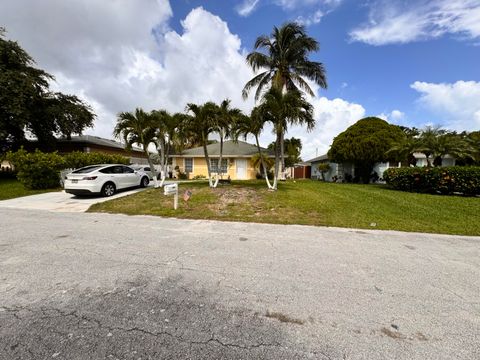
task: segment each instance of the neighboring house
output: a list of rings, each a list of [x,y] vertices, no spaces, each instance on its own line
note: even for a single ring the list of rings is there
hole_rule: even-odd
[[[70,140],[63,138],[57,139],[56,148],[59,153],[63,154],[76,151],[89,153],[94,152],[119,155],[129,158],[131,164],[148,164],[146,156],[142,149],[134,146],[131,150],[127,150],[125,144],[112,140],[90,135],[82,135],[80,136],[72,136]],[[32,150],[35,148],[35,141],[32,141],[28,147]]]
[[[293,165],[295,166],[286,168],[286,178],[295,179],[310,179],[311,177],[311,163],[309,162],[301,162]]]
[[[346,176],[350,176],[353,178],[355,175],[355,167],[353,163],[336,163],[330,162],[326,154],[310,160],[311,166],[311,179],[322,179],[321,172],[317,170],[320,163],[328,163],[330,167],[329,171],[325,173],[325,181],[344,181]],[[382,179],[384,171],[389,168],[402,166],[400,162],[389,162],[375,163],[372,173],[374,172]],[[422,167],[427,166],[427,160],[425,155],[421,153],[415,153],[413,154],[416,159],[416,167]],[[455,158],[449,155],[442,157],[442,166],[455,166]],[[431,158],[429,163],[433,164],[433,158]]]
[[[219,169],[219,157],[220,143],[214,143],[207,146],[212,173],[222,172],[222,177],[226,179],[229,178],[233,180],[242,180],[255,179],[258,169],[253,166],[252,162],[252,158],[258,154],[258,150],[256,146],[242,141],[235,142],[230,140],[224,142],[221,169]],[[188,149],[178,154],[171,155],[172,161],[172,166],[174,169],[178,166],[179,171],[187,174],[189,179],[199,176],[208,176],[207,164],[204,155],[204,151],[203,147],[195,147],[197,148]],[[269,157],[273,157],[269,150],[262,148],[263,154]]]

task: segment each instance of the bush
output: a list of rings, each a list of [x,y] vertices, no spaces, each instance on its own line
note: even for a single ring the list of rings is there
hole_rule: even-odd
[[[193,180],[202,180],[206,179],[206,176],[202,175],[195,175],[193,178]]]
[[[69,153],[64,155],[66,163],[66,168],[77,169],[86,166],[97,164],[122,164],[129,165],[129,159],[123,156],[93,152],[92,153],[74,152]]]
[[[405,191],[428,193],[450,194],[459,193],[466,195],[480,195],[480,167],[466,167],[455,166],[449,167],[418,168],[416,167],[410,168],[392,168],[385,170],[383,177],[387,184],[395,189]]]
[[[179,170],[178,175],[178,179],[183,180],[187,180],[188,178],[188,174],[183,172],[180,172]]]
[[[60,186],[60,171],[64,169],[74,169],[95,164],[129,164],[129,159],[123,156],[98,153],[90,153],[74,152],[61,156],[57,152],[51,153],[44,153],[38,150],[34,152],[27,152],[23,148],[15,153],[9,152],[6,159],[13,164],[17,173],[17,178],[27,189],[42,189],[55,188]]]
[[[28,189],[46,189],[59,187],[60,183],[60,177],[59,173],[61,169],[65,168],[65,159],[56,152],[52,153],[44,153],[38,150],[30,153],[22,149],[14,153],[10,152],[7,155],[7,160],[13,164],[17,172],[17,179]]]

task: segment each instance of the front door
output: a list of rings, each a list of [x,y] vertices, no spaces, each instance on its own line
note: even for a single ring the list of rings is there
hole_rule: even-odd
[[[247,160],[245,159],[237,159],[236,162],[236,178],[240,180],[247,179]]]

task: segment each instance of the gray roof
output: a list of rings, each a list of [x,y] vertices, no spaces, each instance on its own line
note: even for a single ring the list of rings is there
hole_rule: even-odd
[[[250,157],[258,153],[258,150],[256,146],[243,141],[239,141],[235,142],[232,140],[226,140],[223,145],[223,157]],[[177,157],[204,157],[204,151],[202,146],[197,147],[185,150],[179,154],[171,155]],[[219,156],[220,152],[220,143],[216,142],[206,146],[209,156],[215,157]],[[265,152],[265,155],[272,156],[272,151],[264,148],[260,148]]]
[[[120,149],[126,149],[126,145],[120,142],[114,140],[102,138],[97,136],[89,135],[81,135],[79,136],[72,136],[70,140],[63,138],[58,139],[58,142],[67,143],[83,143],[92,144],[100,146],[115,148]],[[132,146],[132,150],[137,151],[144,152],[140,147]]]
[[[328,162],[328,155],[326,154],[319,156],[307,161],[307,162],[312,163],[316,162],[325,161],[327,160]]]

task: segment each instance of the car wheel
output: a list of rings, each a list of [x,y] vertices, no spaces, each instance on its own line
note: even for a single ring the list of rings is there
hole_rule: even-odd
[[[147,187],[149,183],[149,181],[148,176],[147,178],[146,176],[142,178],[140,186],[143,187]]]
[[[114,184],[110,182],[107,182],[109,183],[104,184],[101,191],[102,195],[106,197],[109,197],[115,194],[116,190],[116,188]]]

